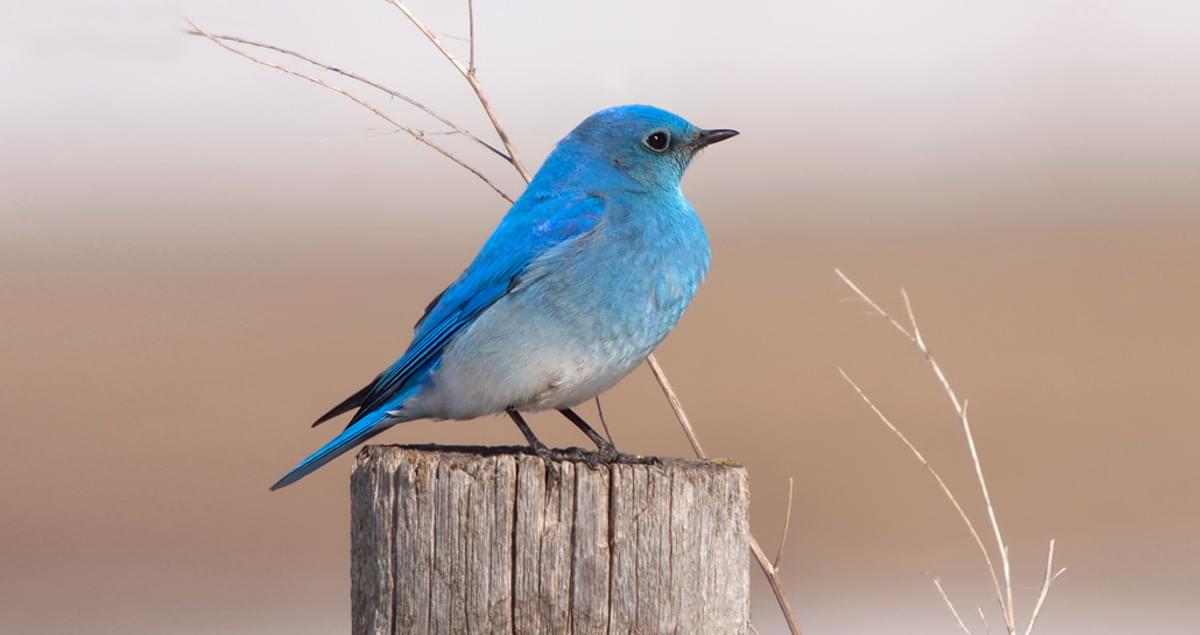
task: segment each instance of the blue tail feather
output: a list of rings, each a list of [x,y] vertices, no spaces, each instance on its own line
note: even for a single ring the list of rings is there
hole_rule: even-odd
[[[273,491],[294,483],[342,454],[386,429],[398,421],[389,419],[385,411],[376,411],[359,420],[300,463],[270,488]]]

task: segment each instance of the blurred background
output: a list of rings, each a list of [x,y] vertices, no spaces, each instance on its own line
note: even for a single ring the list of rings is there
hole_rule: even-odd
[[[626,102],[656,103],[707,127],[738,127],[743,135],[706,153],[692,166],[684,187],[707,224],[715,254],[711,278],[659,355],[709,451],[745,462],[754,480],[753,528],[773,552],[793,476],[796,509],[782,573],[806,634],[956,632],[930,578],[937,574],[965,613],[983,606],[1000,623],[978,552],[934,482],[836,374],[842,365],[939,468],[980,524],[985,522],[962,438],[946,399],[918,355],[833,277],[839,266],[891,311],[902,311],[898,288],[910,291],[926,337],[970,409],[1000,521],[1011,545],[1019,615],[1029,615],[1051,537],[1068,572],[1050,592],[1040,633],[1193,633],[1200,578],[1197,423],[1200,401],[1200,3],[1177,1],[959,3],[940,1],[574,3],[476,0],[478,73],[527,164],[534,168],[562,135],[595,109]],[[307,425],[400,354],[425,303],[460,272],[507,207],[480,182],[339,96],[238,58],[184,32],[186,15],[209,30],[269,40],[398,87],[480,134],[490,131],[465,84],[395,9],[382,2],[146,0],[44,3],[6,0],[0,17],[0,406],[0,631],[8,633],[328,633],[348,630],[348,455],[295,487],[271,495],[266,486],[336,431]],[[615,440],[628,451],[686,456],[690,450],[649,373],[641,367],[603,400]],[[497,419],[403,425],[381,442],[519,443],[510,423]],[[413,0],[411,7],[465,56],[466,4]],[[458,139],[443,138],[513,194],[522,185],[508,165]],[[762,633],[781,632],[779,614],[755,568],[755,620]],[[556,416],[539,416],[533,427],[548,442],[579,445],[584,440]],[[435,131],[438,126],[398,101],[377,99],[400,120]]]

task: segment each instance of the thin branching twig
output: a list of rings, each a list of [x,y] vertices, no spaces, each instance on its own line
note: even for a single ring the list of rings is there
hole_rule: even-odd
[[[755,537],[751,534],[749,538],[752,552],[764,574],[788,625],[789,631],[792,635],[800,635],[801,631],[794,613],[786,596],[778,567],[771,561]],[[677,396],[664,372],[653,355],[649,355],[646,361],[661,388],[697,457],[706,460],[708,456],[704,451]]]
[[[845,370],[839,367],[838,370],[842,377],[854,390],[881,422],[894,434],[899,438],[914,456],[925,468],[951,503],[971,535],[982,556],[995,588],[996,593],[1001,602],[1001,610],[1005,610],[1004,601],[998,577],[989,552],[975,526],[947,484],[919,450],[890,420],[874,403],[857,383],[847,374]]]
[[[662,368],[652,353],[647,358],[647,363],[654,377],[659,384],[665,396],[688,440],[697,458],[708,458],[690,423],[689,419],[677,395],[673,389]]]
[[[798,623],[783,589],[783,583],[778,570],[773,565],[757,540],[751,534],[750,539],[751,550],[767,578],[769,585],[783,614],[790,633],[794,635],[801,635]]]
[[[473,5],[468,5],[472,33],[471,38],[472,61],[470,66],[464,65],[428,27],[400,0],[385,0],[403,13],[460,73],[469,84],[493,126],[511,160],[513,166],[527,184],[532,178],[516,154],[508,134],[499,120],[476,76],[473,57],[475,39],[473,32]]]
[[[935,576],[933,582],[940,595],[955,619],[960,629],[967,635],[973,635],[969,628],[968,628],[942,586],[939,578]]]
[[[228,42],[236,43],[274,51],[289,56],[371,87],[403,101],[419,109],[449,128],[455,133],[466,137],[479,144],[508,162],[510,158],[505,152],[463,128],[423,103],[405,94],[350,71],[324,63],[304,54],[275,45],[232,35],[218,34],[211,34],[213,38]],[[199,31],[190,31],[194,35],[206,35]]]
[[[881,307],[839,270],[835,269],[837,276],[874,310],[877,315],[885,319],[895,328],[910,340],[930,366],[944,389],[963,427],[978,479],[982,489],[1000,555],[1004,581],[1004,591],[1000,587],[1000,583],[991,559],[971,524],[971,530],[982,550],[999,599],[1009,634],[1015,632],[1015,622],[1012,611],[1012,596],[1010,570],[1006,545],[1003,541],[983,475],[966,411],[936,360],[930,353],[921,335],[907,293],[901,290],[909,318],[911,332],[903,326]]]
[[[350,92],[319,79],[288,67],[256,57],[231,45],[201,28],[189,19],[189,24],[197,34],[208,39],[224,49],[253,62],[305,80],[328,90],[338,93],[381,118],[397,129],[406,133],[419,142],[429,147],[477,177],[507,201],[512,202],[512,198],[497,186],[481,172],[441,146],[429,140],[426,132],[402,124],[375,106]]]
[[[966,525],[983,557],[999,603],[1007,632],[1011,635],[1016,633],[1016,625],[1009,549],[1003,538],[969,420],[967,399],[960,399],[940,365],[931,353],[921,333],[909,296],[903,288],[900,292],[904,302],[909,324],[908,329],[895,319],[842,272],[835,268],[836,275],[879,316],[883,318],[911,342],[930,367],[955,411],[965,438],[976,477],[985,505],[1000,561],[1003,578],[1003,589],[989,550],[975,527],[949,488],[920,452],[887,418],[873,403],[859,386],[839,367],[841,375],[891,431],[898,436],[935,479]],[[1058,574],[1051,574],[1055,541],[1051,540],[1045,581],[1025,633],[1031,635],[1034,623],[1041,610],[1050,585]],[[970,633],[965,625],[935,578],[935,583],[962,629]],[[991,633],[985,615],[981,608],[979,612],[986,631]]]
[[[967,414],[966,402],[960,400],[939,364],[930,352],[923,339],[907,292],[902,288],[901,293],[912,330],[913,342],[925,359],[941,384],[957,414],[963,430],[995,539],[1000,551],[1005,585],[1006,624],[1010,633],[1015,631],[1015,622],[1010,563],[1007,544],[1004,542],[984,474]]]
[[[1040,591],[1025,632],[1025,635],[1032,635],[1034,627],[1039,616],[1051,585],[1066,569],[1062,568],[1055,572],[1053,570],[1053,564],[1055,545],[1055,540],[1051,539],[1049,545],[1046,565],[1045,576]]]
[[[785,592],[778,567],[769,558],[755,537],[750,535],[751,550],[764,574],[788,625],[789,631],[792,635],[800,635],[801,631]],[[685,411],[677,395],[655,357],[652,353],[647,359],[647,363],[653,375],[658,382],[680,425],[693,449],[696,456],[701,459],[707,459],[708,455],[704,451]],[[790,494],[789,497],[789,518],[786,522],[790,523]]]

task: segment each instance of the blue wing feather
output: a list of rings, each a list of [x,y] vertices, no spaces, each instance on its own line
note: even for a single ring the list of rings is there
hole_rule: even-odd
[[[382,408],[395,408],[392,398],[401,392],[410,379],[421,374],[440,358],[440,353],[452,338],[492,304],[508,293],[529,265],[552,247],[585,234],[597,224],[604,210],[604,200],[596,194],[577,194],[570,196],[544,197],[522,197],[509,212],[462,275],[434,300],[419,323],[409,348],[400,358],[378,376],[363,396],[360,409],[351,422],[351,426],[368,414]]]

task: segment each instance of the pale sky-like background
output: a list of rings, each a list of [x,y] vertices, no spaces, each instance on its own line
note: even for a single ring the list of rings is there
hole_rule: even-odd
[[[660,354],[707,447],[751,468],[755,532],[773,549],[790,475],[796,479],[796,516],[783,570],[805,633],[955,633],[929,578],[939,574],[965,611],[995,606],[973,545],[927,475],[836,376],[843,365],[915,439],[982,520],[960,436],[932,377],[899,338],[865,312],[831,274],[839,266],[895,311],[901,284],[913,294],[928,339],[967,398],[1015,561],[1020,611],[1027,615],[1051,537],[1068,572],[1050,594],[1041,633],[1192,633],[1200,567],[1197,448],[1200,391],[1200,2],[1013,2],[584,3],[477,0],[478,72],[526,163],[535,168],[557,139],[593,110],[636,101],[667,107],[703,126],[739,128],[743,136],[706,152],[691,168],[684,187],[707,224],[715,253],[712,277]],[[348,457],[290,489],[269,495],[266,485],[333,433],[306,425],[398,355],[427,300],[460,272],[507,206],[481,183],[344,99],[183,34],[186,16],[212,31],[272,41],[409,92],[479,134],[490,132],[466,85],[395,9],[378,0],[234,2],[4,2],[0,5],[0,403],[8,420],[0,429],[0,631],[62,633],[330,633],[348,628]],[[649,375],[640,368],[605,399],[615,438],[628,451],[681,455],[689,451]],[[512,443],[520,439],[506,420],[405,424],[381,442]],[[411,6],[465,56],[466,4],[415,0]],[[460,139],[441,138],[515,194],[522,184],[509,167]],[[756,578],[755,622],[765,634],[782,628],[765,586]],[[560,444],[582,442],[552,416],[534,419],[539,435]],[[380,98],[399,120],[438,130],[412,108]]]

